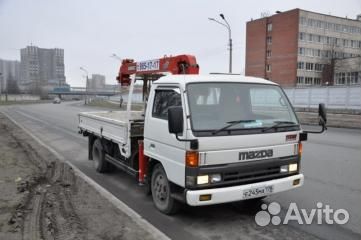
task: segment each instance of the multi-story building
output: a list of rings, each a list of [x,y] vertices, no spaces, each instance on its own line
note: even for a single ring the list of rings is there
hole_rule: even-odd
[[[7,60],[0,59],[0,92],[4,92],[4,91],[8,90],[8,85],[10,81],[14,81],[13,84],[17,84],[19,82],[20,76],[20,63],[19,61]]]
[[[21,85],[26,89],[32,91],[37,91],[41,89],[46,88],[57,86],[62,86],[65,84],[64,63],[64,50],[56,48],[52,49],[47,49],[39,48],[35,46],[28,46],[21,50]]]
[[[336,59],[353,58],[361,55],[361,14],[355,19],[344,18],[312,12],[299,9],[294,9],[286,12],[280,12],[271,16],[247,22],[246,39],[246,75],[265,78],[273,81],[279,83],[284,86],[334,84],[335,80],[334,76],[335,64]],[[361,82],[361,73],[358,72],[357,80],[352,82],[356,84]]]
[[[88,78],[88,85],[87,87],[89,91],[95,91],[104,90],[105,86],[105,77],[104,75],[96,74],[92,74],[92,76],[89,80]]]

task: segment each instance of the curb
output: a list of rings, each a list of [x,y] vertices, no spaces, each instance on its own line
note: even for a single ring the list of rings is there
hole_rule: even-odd
[[[78,168],[69,161],[67,160],[53,148],[47,145],[41,140],[20,124],[5,112],[4,111],[0,111],[2,113],[17,126],[25,132],[31,137],[39,144],[44,147],[54,155],[59,160],[65,163],[74,170],[74,174],[79,177],[84,181],[94,188],[101,196],[108,200],[112,205],[118,209],[123,212],[135,222],[138,226],[142,228],[151,235],[152,235],[154,239],[160,239],[169,240],[171,239],[150,223],[140,215],[120,200],[113,195],[107,190],[86,175]]]

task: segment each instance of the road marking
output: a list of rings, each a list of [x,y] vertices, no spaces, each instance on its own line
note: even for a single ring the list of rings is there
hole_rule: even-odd
[[[39,144],[45,148],[49,151],[61,161],[65,162],[67,164],[73,169],[75,174],[86,182],[91,186],[94,187],[97,192],[111,203],[118,209],[123,212],[127,215],[140,227],[152,235],[156,239],[160,239],[169,240],[171,239],[158,229],[136,212],[125,204],[124,202],[117,198],[107,190],[90,178],[85,174],[78,168],[69,161],[67,160],[59,153],[54,149],[46,144],[40,139],[19,123],[14,119],[7,113],[5,111],[1,111],[4,115],[36,141]]]

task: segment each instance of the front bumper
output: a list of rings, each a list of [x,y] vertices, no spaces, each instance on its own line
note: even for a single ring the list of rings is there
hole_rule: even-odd
[[[195,206],[208,205],[224,203],[238,201],[243,199],[243,191],[249,189],[260,187],[269,186],[273,186],[273,192],[272,194],[285,191],[299,187],[303,185],[304,179],[304,174],[298,174],[288,177],[282,178],[255,183],[244,185],[228,187],[208,189],[198,190],[186,190],[186,201],[188,205]],[[200,201],[200,195],[205,195],[210,193],[212,196],[211,200],[205,201]],[[295,186],[293,185],[293,181],[298,179],[300,180],[299,184]]]

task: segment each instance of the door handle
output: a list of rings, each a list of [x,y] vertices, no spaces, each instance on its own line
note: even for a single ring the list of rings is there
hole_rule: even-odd
[[[150,146],[151,149],[155,149],[155,144],[151,143]]]

